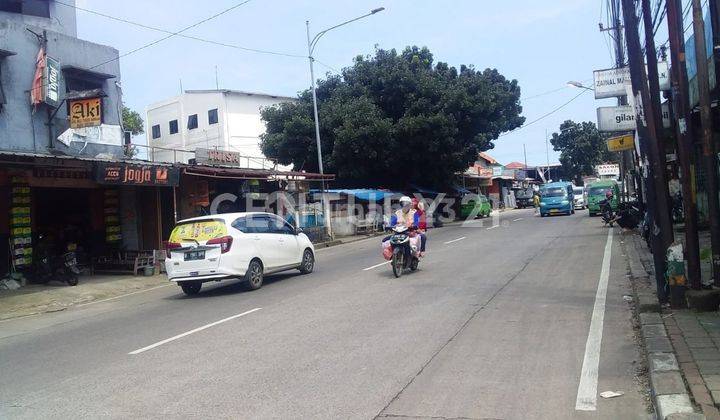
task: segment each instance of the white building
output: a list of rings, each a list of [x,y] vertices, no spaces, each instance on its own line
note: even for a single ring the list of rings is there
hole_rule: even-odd
[[[272,163],[265,161],[260,146],[260,137],[265,131],[265,124],[261,119],[260,112],[262,108],[283,102],[294,101],[295,98],[257,93],[221,89],[219,90],[186,90],[182,95],[149,105],[146,111],[148,156],[150,160],[170,162],[186,162],[194,157],[194,153],[186,153],[152,148],[176,149],[193,152],[197,149],[214,149],[237,152],[242,156],[252,158],[240,162],[242,166],[254,168],[268,168]]]

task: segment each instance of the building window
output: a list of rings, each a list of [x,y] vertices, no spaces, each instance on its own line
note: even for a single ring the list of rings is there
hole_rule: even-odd
[[[49,0],[0,0],[0,11],[48,18],[50,17],[49,6]]]
[[[218,122],[218,109],[212,109],[208,111],[208,124],[210,125],[219,123]]]
[[[156,139],[161,137],[161,134],[160,125],[153,125],[152,128],[152,139]]]
[[[171,120],[169,123],[169,132],[170,134],[174,134],[178,133],[179,129],[178,128],[178,121],[176,118],[175,120]]]
[[[197,114],[193,114],[188,116],[188,120],[187,127],[189,129],[194,129],[198,127],[198,121]]]

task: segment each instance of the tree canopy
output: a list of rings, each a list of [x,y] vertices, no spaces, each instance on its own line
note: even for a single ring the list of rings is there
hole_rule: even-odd
[[[128,108],[123,106],[122,110],[123,130],[131,132],[133,136],[144,133],[143,120],[139,113]]]
[[[567,120],[560,125],[559,133],[553,133],[550,141],[555,151],[561,152],[560,161],[566,174],[574,179],[579,183],[583,175],[594,175],[595,166],[601,163],[617,162],[617,153],[609,152],[606,144],[607,136],[599,131],[594,122],[585,122],[577,123],[571,120]]]
[[[357,56],[352,67],[344,68],[341,75],[330,75],[318,82],[317,91],[324,168],[326,173],[334,173],[344,185],[402,187],[412,183],[426,186],[439,187],[451,184],[455,175],[477,159],[477,152],[491,149],[500,134],[521,126],[525,119],[521,116],[520,89],[516,80],[508,80],[495,69],[477,70],[472,66],[461,65],[459,70],[442,62],[434,63],[433,54],[426,48],[408,47],[403,51],[377,49],[374,56]],[[261,114],[267,128],[262,138],[262,150],[265,155],[287,165],[292,164],[296,170],[318,171],[311,90],[300,93],[297,101],[284,103],[264,109]]]

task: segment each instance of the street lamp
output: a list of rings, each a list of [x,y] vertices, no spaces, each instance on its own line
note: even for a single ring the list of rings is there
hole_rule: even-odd
[[[309,25],[309,21],[306,21],[307,36],[308,44],[308,54],[310,69],[311,85],[313,100],[313,106],[315,125],[316,144],[318,157],[318,166],[321,177],[322,188],[321,195],[321,199],[326,227],[328,235],[332,237],[332,230],[330,222],[329,207],[326,202],[325,193],[325,185],[321,146],[318,112],[316,90],[314,74],[314,61],[313,52],[320,38],[326,33],[334,29],[375,14],[384,10],[383,6],[372,10],[368,13],[328,28],[318,33],[311,39]]]
[[[592,88],[584,86],[581,82],[575,81],[568,81],[567,84],[568,86],[578,88],[594,91]]]

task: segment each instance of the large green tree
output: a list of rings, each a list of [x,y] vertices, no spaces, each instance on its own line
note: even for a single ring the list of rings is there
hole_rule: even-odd
[[[551,142],[554,150],[560,152],[560,162],[565,173],[579,184],[583,175],[594,175],[595,166],[601,163],[617,162],[617,153],[609,152],[606,144],[607,136],[599,131],[594,122],[583,122],[577,123],[571,120],[567,120],[561,124],[558,132],[552,134]]]
[[[342,75],[333,75],[319,81],[317,89],[324,169],[329,173],[335,173],[344,185],[402,187],[412,183],[440,188],[451,184],[455,174],[476,160],[477,152],[491,149],[499,134],[521,126],[524,121],[520,104],[520,89],[516,80],[508,80],[495,69],[477,71],[471,66],[461,66],[459,70],[443,62],[434,63],[433,56],[427,48],[408,47],[403,51],[377,49],[373,57],[356,56],[353,66],[343,69]],[[261,114],[268,128],[262,139],[262,150],[266,156],[278,159],[281,164],[291,164],[297,169],[316,171],[318,167],[311,91],[300,92],[298,101],[285,103],[264,109]]]

